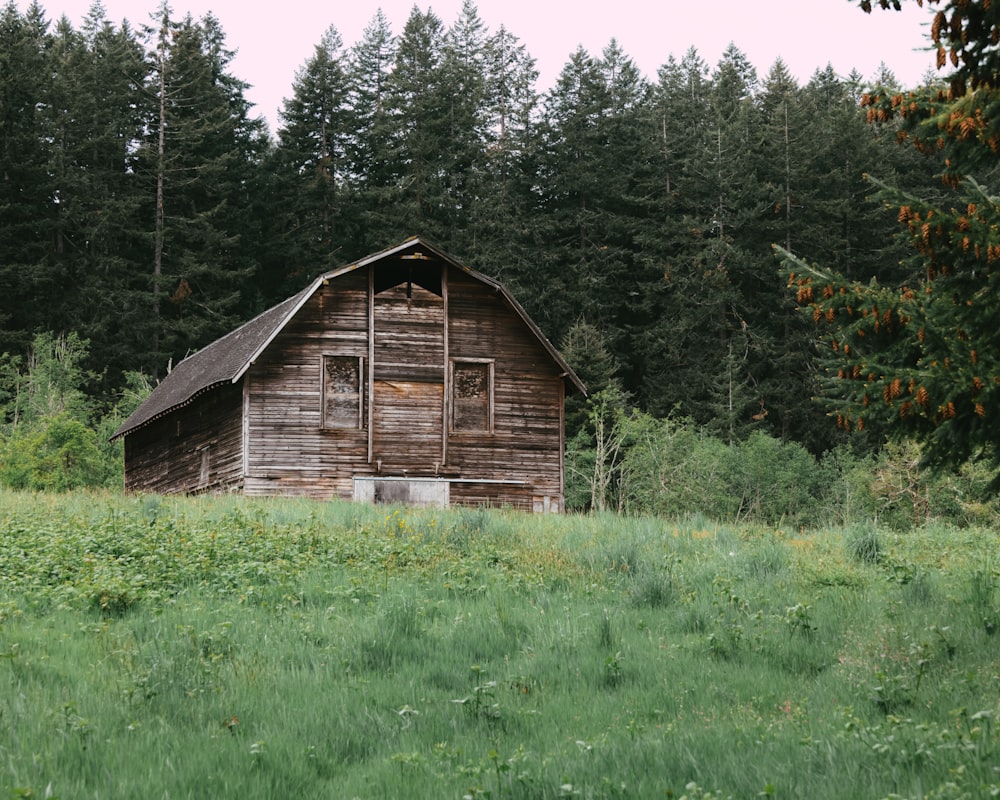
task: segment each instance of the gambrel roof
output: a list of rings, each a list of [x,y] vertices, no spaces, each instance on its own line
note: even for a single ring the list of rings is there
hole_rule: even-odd
[[[226,383],[237,383],[277,336],[321,286],[343,274],[389,259],[430,253],[449,265],[460,270],[494,289],[520,318],[559,367],[570,386],[585,394],[585,387],[567,363],[503,285],[460,263],[440,249],[420,237],[413,237],[400,244],[373,254],[320,276],[304,289],[178,363],[140,406],[136,409],[113,435],[112,440],[122,437],[191,402],[203,393]]]

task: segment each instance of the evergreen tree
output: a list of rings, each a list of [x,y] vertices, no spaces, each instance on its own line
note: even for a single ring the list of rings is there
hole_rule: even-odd
[[[278,132],[278,144],[273,156],[273,167],[282,182],[274,193],[286,199],[279,212],[281,219],[274,246],[270,248],[273,264],[269,272],[269,283],[284,288],[287,295],[312,276],[345,261],[344,244],[356,236],[350,215],[351,198],[349,193],[347,147],[351,127],[347,104],[347,82],[340,33],[331,25],[316,46],[313,55],[298,73],[293,84],[293,96],[286,101],[280,115],[283,125]]]
[[[773,266],[759,257],[753,246],[757,220],[767,199],[757,173],[756,156],[760,149],[761,121],[755,97],[758,76],[742,52],[731,44],[725,51],[713,76],[712,103],[713,115],[705,160],[708,180],[715,195],[703,258],[714,274],[719,290],[715,312],[705,322],[718,337],[719,353],[718,368],[711,381],[704,407],[712,413],[706,427],[731,444],[747,434],[767,408],[761,402],[759,371],[767,332],[754,316],[756,311],[767,306],[759,301],[776,281]]]
[[[536,198],[533,178],[537,173],[539,130],[536,118],[539,98],[535,88],[538,75],[534,60],[515,36],[502,27],[485,42],[484,86],[485,138],[479,194],[469,213],[470,226],[476,235],[469,252],[481,269],[503,281],[521,299],[527,303],[536,263],[536,249],[531,233]]]
[[[606,331],[613,354],[622,362],[626,384],[637,365],[632,357],[631,335],[641,309],[638,304],[644,281],[635,261],[638,223],[647,211],[636,193],[639,173],[645,168],[646,121],[643,110],[649,87],[613,39],[599,59],[592,58],[581,47],[572,55],[545,104],[545,149],[541,165],[541,199],[544,218],[543,239],[556,245],[543,272],[545,284],[536,298],[551,318],[552,329],[560,333],[580,317]]]
[[[392,203],[381,215],[380,234],[392,242],[417,233],[446,244],[449,230],[454,221],[454,209],[448,189],[455,178],[446,171],[451,164],[448,155],[452,127],[450,85],[446,79],[445,60],[445,31],[441,20],[431,11],[423,12],[414,7],[401,35],[395,57],[394,65],[387,82],[387,108],[391,126],[387,158],[393,191]]]
[[[442,86],[448,98],[448,138],[443,144],[440,168],[445,175],[447,198],[446,244],[453,252],[472,253],[478,235],[470,212],[493,187],[489,184],[485,164],[489,118],[487,108],[487,32],[473,0],[465,0],[458,18],[445,34]]]
[[[103,374],[102,392],[111,392],[141,355],[135,346],[134,332],[143,330],[148,314],[142,299],[144,284],[136,269],[148,252],[148,225],[137,180],[136,145],[149,121],[150,106],[141,102],[148,66],[143,49],[134,32],[126,26],[116,30],[107,20],[99,3],[94,3],[78,34],[63,17],[58,25],[52,52],[54,86],[45,114],[54,134],[50,151],[50,171],[58,185],[58,227],[53,242],[53,257],[65,279],[59,313],[47,326],[54,331],[75,331],[90,341],[89,356],[94,369]]]
[[[799,226],[802,240],[796,249],[810,257],[846,270],[867,271],[859,259],[864,259],[867,255],[856,246],[861,221],[856,213],[857,208],[866,204],[866,196],[870,191],[864,180],[865,170],[874,165],[868,156],[871,152],[871,135],[864,130],[864,120],[847,87],[829,67],[815,73],[803,91],[806,110],[812,117],[809,140],[811,182],[800,191]]]
[[[589,398],[593,398],[607,390],[622,393],[621,383],[617,376],[618,364],[606,346],[603,336],[598,328],[584,321],[578,321],[571,326],[560,343],[560,350],[564,357],[587,388],[587,398],[575,393],[567,398],[565,413],[565,434],[568,441],[585,428],[591,409]]]
[[[807,159],[804,152],[809,127],[800,88],[783,61],[777,59],[764,82],[760,102],[763,126],[761,141],[761,158],[758,162],[761,176],[767,188],[770,202],[765,210],[766,230],[765,237],[773,242],[780,242],[787,250],[792,250],[795,237],[795,224],[801,204],[799,197],[808,183]]]
[[[877,424],[898,437],[913,436],[924,444],[924,464],[940,468],[956,466],[978,457],[988,458],[1000,475],[1000,438],[996,422],[1000,401],[1000,310],[995,289],[1000,265],[1000,201],[990,188],[1000,173],[995,155],[1000,136],[1000,73],[996,51],[1000,20],[988,5],[948,0],[931,27],[941,66],[949,56],[956,67],[947,88],[931,87],[908,93],[878,91],[863,98],[872,123],[898,122],[900,138],[939,158],[942,182],[951,192],[947,198],[920,196],[887,189],[883,198],[894,206],[916,253],[911,279],[896,283],[862,282],[789,256],[789,281],[799,301],[820,327],[828,371],[824,397],[841,427],[856,431]]]
[[[816,177],[812,172],[812,123],[815,118],[813,107],[780,58],[772,67],[764,82],[759,100],[763,124],[760,157],[756,162],[759,176],[767,193],[767,201],[762,210],[754,249],[763,257],[762,267],[765,274],[770,263],[768,256],[773,243],[789,249],[812,247],[803,223]],[[755,314],[755,327],[762,333],[757,342],[759,362],[755,370],[758,382],[760,410],[756,412],[762,424],[784,441],[792,439],[808,445],[813,452],[820,453],[830,448],[834,434],[823,425],[822,412],[811,399],[817,392],[811,331],[789,302],[779,276],[771,271],[770,297],[757,297],[770,312]]]
[[[391,170],[392,124],[388,94],[388,86],[396,51],[396,40],[383,14],[380,10],[366,28],[361,41],[351,48],[348,61],[349,119],[353,132],[347,142],[348,179],[359,206],[360,229],[356,244],[356,256],[384,247],[388,241],[380,227],[384,210],[394,201],[395,180]]]
[[[50,304],[59,296],[62,286],[52,261],[50,245],[56,228],[57,210],[53,202],[57,188],[50,173],[48,141],[52,132],[46,125],[44,107],[52,88],[49,52],[51,45],[48,24],[40,7],[34,2],[22,17],[12,0],[0,12],[0,299],[0,352],[25,353],[30,343],[33,331],[48,328]]]
[[[661,282],[655,299],[661,309],[660,320],[646,331],[642,348],[651,363],[643,384],[647,409],[661,415],[675,409],[731,439],[742,434],[760,408],[751,361],[756,335],[751,314],[750,296],[758,290],[761,264],[746,247],[763,195],[752,163],[761,132],[753,95],[757,78],[740,52],[730,47],[710,81],[703,61],[691,50],[681,64],[670,63],[661,71],[656,112],[660,174],[656,181],[669,189],[658,206],[663,245],[649,253],[659,267]],[[646,238],[655,236],[651,227]]]
[[[703,152],[708,146],[708,123],[711,113],[711,84],[708,66],[693,48],[679,62],[672,58],[661,68],[653,96],[651,132],[653,138],[650,161],[654,168],[648,173],[645,193],[655,201],[642,233],[645,267],[657,276],[647,286],[643,298],[653,322],[638,336],[637,355],[647,367],[637,391],[641,405],[656,415],[665,415],[677,407],[692,417],[707,393],[707,376],[720,356],[712,351],[718,337],[706,330],[705,323],[727,286],[712,282],[717,273],[706,267],[700,255],[705,237],[705,221],[711,202],[703,172]]]
[[[259,119],[252,119],[243,93],[246,86],[225,71],[233,54],[224,47],[224,37],[216,19],[208,15],[198,24],[189,16],[180,22],[173,21],[166,3],[159,10],[159,26],[156,31],[152,94],[159,104],[156,123],[144,147],[144,161],[152,177],[156,197],[151,305],[153,332],[147,364],[154,375],[169,358],[180,358],[236,326],[254,304],[245,287],[255,268],[253,235],[246,223],[253,168],[263,149],[263,126]]]

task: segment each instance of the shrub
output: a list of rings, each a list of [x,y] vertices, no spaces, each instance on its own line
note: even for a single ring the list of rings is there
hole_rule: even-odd
[[[621,472],[625,508],[631,512],[675,517],[698,512],[709,514],[716,518],[777,524],[781,520],[800,522],[814,515],[821,486],[821,476],[814,458],[799,444],[782,442],[762,432],[753,432],[745,442],[729,445],[701,431],[688,422],[669,419],[656,420],[646,415],[634,414],[625,422],[627,450]]]
[[[22,425],[9,437],[0,451],[0,481],[14,489],[65,491],[103,485],[107,466],[98,447],[95,432],[64,412],[29,425]]]
[[[731,459],[727,463],[726,479],[732,504],[731,518],[739,522],[751,520],[776,524],[783,520],[798,523],[809,520],[814,513],[819,492],[819,473],[815,459],[801,445],[791,442],[783,442],[761,431],[754,431],[746,441],[732,447]]]
[[[690,421],[667,418],[658,420],[646,414],[635,414],[627,419],[627,448],[622,467],[623,505],[631,513],[649,513],[665,516],[681,516],[701,512],[716,516],[728,501],[724,483],[720,480],[727,448],[721,441],[701,432]]]
[[[872,476],[875,460],[869,455],[858,456],[847,446],[825,453],[819,462],[819,478],[822,496],[822,514],[826,519],[816,518],[812,522],[840,526],[872,520],[877,512],[872,487]]]

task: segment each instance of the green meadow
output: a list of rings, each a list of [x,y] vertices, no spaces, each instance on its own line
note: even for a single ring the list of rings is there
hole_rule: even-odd
[[[901,534],[867,525],[809,530],[726,526],[700,516],[673,520],[608,516],[532,516],[502,511],[428,511],[301,501],[0,493],[0,796],[50,798],[699,798],[979,798],[1000,796],[1000,538],[995,530],[928,525]]]

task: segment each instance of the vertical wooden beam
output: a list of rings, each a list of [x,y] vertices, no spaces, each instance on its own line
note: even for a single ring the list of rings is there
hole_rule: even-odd
[[[443,396],[442,411],[442,450],[441,467],[447,466],[448,460],[449,424],[451,416],[451,405],[452,399],[451,384],[452,380],[450,366],[449,343],[449,314],[448,269],[447,264],[442,263],[441,283],[443,307]]]
[[[242,412],[242,468],[241,483],[245,486],[249,470],[250,425],[250,384],[252,368],[245,372],[242,379],[243,383]]]
[[[559,377],[560,389],[559,422],[559,478],[560,490],[559,505],[558,512],[565,512],[565,455],[566,451],[565,434],[565,421],[566,377]]]
[[[367,418],[368,446],[368,463],[372,464],[374,457],[374,437],[373,422],[374,416],[373,412],[374,398],[374,367],[375,341],[374,318],[374,264],[368,264],[368,333],[367,386],[367,394],[368,414]]]

